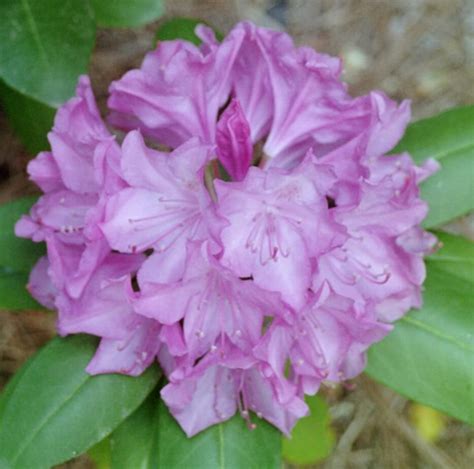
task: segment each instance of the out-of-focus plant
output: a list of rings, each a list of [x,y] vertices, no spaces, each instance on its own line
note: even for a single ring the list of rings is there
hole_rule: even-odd
[[[47,147],[46,133],[52,126],[55,109],[67,99],[73,95],[78,75],[87,72],[91,52],[94,46],[96,25],[106,27],[133,27],[155,20],[164,13],[163,0],[1,0],[0,6],[0,100],[13,126],[30,152],[35,153]]]

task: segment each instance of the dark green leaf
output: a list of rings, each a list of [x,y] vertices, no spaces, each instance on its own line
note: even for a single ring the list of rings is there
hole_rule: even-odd
[[[27,149],[32,155],[48,148],[47,133],[51,130],[56,110],[22,94],[17,92],[0,81],[0,101],[11,125],[18,135]]]
[[[132,468],[149,469],[158,467],[158,458],[157,435],[159,427],[158,413],[160,397],[158,391],[151,393],[145,402],[112,433],[110,437],[111,449],[111,469],[125,469]]]
[[[441,165],[441,170],[422,184],[422,196],[430,205],[430,212],[424,223],[426,227],[437,226],[474,209],[474,186],[473,182],[474,172],[474,105],[450,110],[434,117],[418,121],[409,126],[403,139],[395,149],[394,153],[408,151],[413,157],[416,162],[420,163],[429,157],[437,158]]]
[[[186,40],[198,45],[202,42],[195,34],[195,27],[199,24],[208,24],[204,21],[198,19],[181,17],[172,19],[160,25],[156,34],[156,39],[161,41],[179,39]],[[223,34],[215,30],[216,37],[219,41],[223,39]]]
[[[194,469],[221,468],[280,468],[281,438],[280,432],[272,426],[252,415],[253,420],[258,426],[252,431],[248,429],[243,419],[238,415],[226,422],[213,426],[190,439],[184,433],[171,415],[157,392],[149,396],[146,402],[133,414],[111,435],[112,469],[140,468],[145,469],[159,468],[174,469],[190,467]]]
[[[26,289],[30,270],[39,258],[46,251],[43,244],[34,243],[30,240],[17,238],[14,233],[14,225],[21,215],[28,212],[37,197],[26,197],[0,206],[0,308],[13,310],[36,309],[44,309],[30,295]]]
[[[133,27],[142,25],[155,20],[164,14],[164,7],[163,0],[92,0],[92,4],[94,9],[97,22],[100,26],[111,27]]]
[[[26,288],[28,282],[29,274],[26,272],[17,272],[6,269],[0,267],[0,308],[8,310],[40,310],[44,308],[33,299]]]
[[[283,438],[282,450],[283,456],[289,463],[302,465],[313,464],[324,459],[329,456],[334,445],[335,439],[334,431],[330,427],[330,418],[327,405],[323,398],[318,395],[306,397],[306,402],[310,409],[310,415],[299,420],[293,430],[291,435],[291,439]]]
[[[70,0],[1,0],[0,5],[0,76],[9,86],[22,93],[54,107],[60,104],[73,95],[78,75],[85,72],[94,43],[95,33],[94,15],[88,1]]]
[[[428,276],[425,284],[424,303],[422,311],[412,311],[397,323],[393,332],[380,343],[371,348],[369,355],[368,374],[407,397],[440,410],[459,419],[474,424],[474,376],[473,372],[474,354],[474,294],[474,282],[451,273],[453,266],[446,269],[440,261],[441,250],[437,260],[428,261]],[[451,252],[455,248],[448,247],[445,252]]]
[[[21,215],[26,214],[38,198],[33,196],[21,198],[6,204],[0,205],[0,267],[8,267],[15,271],[28,272],[36,262],[45,252],[44,244],[34,243],[30,240],[16,237],[14,233],[14,227],[16,222],[20,219]]]
[[[0,408],[0,460],[4,460],[13,468],[47,468],[67,460],[83,452],[104,438],[137,408],[157,383],[160,374],[156,367],[151,367],[141,376],[136,378],[115,374],[92,377],[83,370],[92,357],[96,348],[96,340],[86,336],[74,336],[65,339],[57,338],[52,341],[27,363],[27,368],[18,379],[13,380],[13,391],[7,386]]]
[[[253,421],[257,424],[257,428],[252,431],[248,429],[243,418],[237,415],[225,423],[215,425],[189,439],[184,433],[170,414],[162,401],[160,401],[158,418],[159,422],[157,463],[154,467],[161,467],[169,469],[191,467],[195,469],[222,468],[263,468],[268,469],[281,467],[281,434],[276,428],[252,415]]]

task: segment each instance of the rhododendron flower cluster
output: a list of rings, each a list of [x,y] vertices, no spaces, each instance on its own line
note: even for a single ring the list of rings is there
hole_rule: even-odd
[[[340,79],[341,61],[305,47],[295,47],[288,35],[241,22],[218,44],[211,30],[201,25],[196,30],[203,43],[198,47],[183,40],[165,41],[146,57],[140,69],[130,71],[110,86],[109,121],[115,136],[101,118],[87,77],[80,78],[76,94],[58,112],[49,139],[52,151],[40,153],[27,167],[31,178],[44,192],[29,214],[16,223],[17,235],[46,242],[47,254],[33,269],[28,287],[34,297],[45,306],[57,310],[59,334],[88,333],[102,338],[87,371],[92,374],[115,373],[138,375],[157,360],[169,380],[160,394],[188,436],[239,412],[252,428],[260,416],[288,434],[297,420],[308,412],[303,395],[316,393],[321,385],[351,379],[364,369],[366,349],[391,331],[391,323],[421,302],[420,291],[425,275],[423,256],[434,246],[435,238],[419,227],[428,207],[419,197],[419,182],[437,169],[433,160],[417,168],[408,154],[386,156],[402,135],[410,117],[408,101],[398,105],[379,91],[353,99]]]

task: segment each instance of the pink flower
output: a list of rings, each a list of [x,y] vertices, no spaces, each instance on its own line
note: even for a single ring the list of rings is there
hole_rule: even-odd
[[[230,74],[234,58],[238,51],[244,34],[237,30],[230,34],[219,47],[212,45],[199,48],[186,41],[178,40],[161,42],[157,49],[146,56],[141,69],[129,71],[118,81],[111,83],[108,107],[116,112],[112,113],[111,122],[119,128],[128,129],[140,128],[144,134],[155,138],[162,143],[175,147],[192,137],[198,136],[206,143],[213,142],[215,137],[215,122],[219,109],[226,101],[230,87]],[[206,37],[206,28],[201,28],[201,37]]]
[[[100,226],[112,249],[128,253],[142,252],[153,247],[155,253],[148,258],[140,274],[140,283],[146,282],[148,277],[152,281],[171,281],[180,277],[184,268],[186,253],[186,244],[188,240],[203,240],[210,236],[214,229],[213,224],[218,225],[214,212],[213,203],[204,185],[203,178],[204,168],[209,158],[210,147],[202,144],[198,139],[193,139],[182,145],[170,154],[147,149],[139,132],[130,132],[124,141],[122,151],[122,175],[129,186],[109,197],[105,209],[105,217]]]
[[[286,381],[284,367],[291,363],[291,374],[293,382],[301,386],[305,393],[314,394],[323,381],[337,382],[353,378],[361,372],[365,366],[365,351],[371,344],[380,340],[391,330],[391,325],[378,321],[373,308],[358,309],[352,300],[334,293],[327,284],[318,293],[312,296],[294,324],[290,325],[278,322],[269,330],[259,346],[257,354],[268,363],[272,373],[281,381]]]
[[[131,280],[144,259],[140,255],[130,256],[122,254],[109,254],[94,272],[79,299],[74,299],[65,294],[59,295],[56,301],[59,313],[58,324],[58,332],[63,335],[74,333],[87,333],[101,337],[99,348],[87,368],[91,374],[106,373],[121,373],[135,376],[141,374],[155,359],[160,347],[159,333],[160,325],[135,313],[132,306],[133,294]]]
[[[208,352],[222,353],[223,344],[226,340],[244,351],[252,348],[259,340],[265,316],[285,316],[286,308],[277,295],[261,289],[251,281],[241,279],[224,267],[210,251],[208,244],[192,243],[187,246],[186,267],[179,282],[160,284],[146,284],[135,304],[135,308],[138,313],[154,319],[163,324],[172,325],[182,320],[184,339],[188,355],[195,359]]]
[[[432,160],[417,168],[408,154],[385,156],[402,136],[411,114],[408,101],[398,105],[379,91],[353,99],[340,79],[341,61],[305,47],[296,48],[288,35],[245,23],[238,24],[220,45],[206,26],[196,28],[203,43],[199,48],[185,41],[165,41],[147,55],[141,68],[130,71],[110,86],[111,123],[128,132],[119,146],[99,115],[87,77],[80,78],[76,96],[59,109],[50,139],[52,152],[42,152],[27,166],[31,178],[45,192],[29,213],[16,224],[17,235],[47,242],[47,257],[41,259],[32,271],[28,290],[45,306],[58,309],[58,329],[61,334],[88,333],[101,337],[100,345],[87,370],[92,374],[114,372],[137,375],[157,359],[169,381],[161,396],[189,437],[239,412],[252,429],[262,417],[287,434],[308,409],[303,395],[316,393],[322,384],[351,379],[364,369],[366,349],[389,333],[393,322],[421,303],[421,289],[425,274],[423,256],[433,248],[437,240],[419,226],[427,212],[427,204],[420,199],[419,183],[438,168]]]
[[[216,182],[220,215],[226,218],[229,224],[223,231],[221,237],[224,248],[222,262],[230,268],[240,277],[252,277],[256,284],[271,291],[281,292],[284,300],[296,308],[302,307],[306,300],[306,294],[311,282],[312,261],[343,239],[343,232],[330,216],[325,194],[334,182],[334,177],[330,168],[318,163],[310,152],[301,164],[291,172],[278,169],[263,170],[251,167],[244,181],[227,183],[220,181]]]
[[[252,143],[250,135],[250,129],[238,100],[233,99],[222,115],[217,124],[217,133],[216,138],[218,150],[218,158],[233,180],[241,181],[244,178],[251,163],[252,157]]]
[[[130,257],[110,253],[110,248],[96,227],[89,225],[101,221],[103,199],[125,186],[117,171],[117,164],[121,158],[119,149],[101,119],[87,77],[80,77],[76,95],[57,112],[54,129],[49,135],[53,153],[42,152],[28,166],[30,177],[46,192],[32,208],[30,215],[21,219],[16,226],[17,235],[31,238],[35,241],[47,241],[48,256],[39,260],[30,277],[29,290],[38,301],[49,308],[56,308],[59,314],[58,329],[61,334],[84,332],[102,337],[101,346],[88,368],[90,372],[119,372],[139,375],[154,359],[159,347],[158,326],[135,314],[129,305],[127,290],[130,286],[130,275],[134,275],[143,261],[141,256]],[[154,336],[151,346],[147,345],[150,335]],[[143,359],[143,353],[147,353],[147,360]]]
[[[225,359],[219,358],[217,354],[205,357],[195,368],[186,371],[178,369],[169,376],[170,382],[161,392],[162,397],[169,408],[188,436],[192,436],[209,426],[230,419],[238,409],[241,415],[248,423],[249,428],[253,429],[258,423],[252,420],[250,411],[254,412],[258,418],[264,418],[288,435],[298,418],[307,414],[308,409],[301,396],[295,397],[286,403],[281,403],[275,398],[270,381],[266,380],[255,367],[255,360],[251,360],[241,357],[239,352],[231,351]]]

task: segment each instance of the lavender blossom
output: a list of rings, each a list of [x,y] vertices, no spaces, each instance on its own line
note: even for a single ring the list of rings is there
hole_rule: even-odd
[[[341,61],[305,47],[295,47],[288,35],[241,22],[219,44],[210,29],[199,25],[200,48],[181,40],[163,42],[146,57],[140,69],[130,71],[110,86],[110,124],[127,133],[120,145],[100,117],[87,77],[80,77],[77,94],[58,111],[50,139],[52,151],[40,153],[27,167],[31,178],[44,193],[29,213],[16,224],[17,235],[47,244],[47,254],[32,271],[28,289],[39,302],[58,311],[59,334],[90,333],[102,339],[87,371],[92,374],[115,372],[136,375],[158,360],[169,381],[160,394],[188,437],[239,412],[252,429],[257,423],[250,411],[289,434],[296,421],[308,412],[303,395],[316,393],[321,385],[352,379],[364,369],[367,349],[391,331],[393,322],[421,303],[421,288],[426,274],[423,259],[437,240],[419,227],[429,208],[420,198],[419,183],[438,168],[432,160],[417,168],[408,154],[385,156],[399,141],[411,116],[408,101],[398,105],[378,90],[353,99],[340,79]]]

